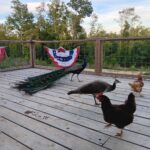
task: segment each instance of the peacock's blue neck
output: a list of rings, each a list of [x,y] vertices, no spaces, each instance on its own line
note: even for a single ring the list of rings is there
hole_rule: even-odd
[[[108,90],[109,91],[113,91],[116,87],[116,83],[114,81],[113,85],[110,86]]]
[[[87,61],[85,59],[82,65],[82,66],[84,69],[87,65]]]

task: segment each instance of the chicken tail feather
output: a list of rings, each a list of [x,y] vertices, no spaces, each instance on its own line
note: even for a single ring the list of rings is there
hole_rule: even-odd
[[[133,84],[132,83],[128,83],[129,85],[129,86],[133,87]]]
[[[72,94],[76,94],[79,93],[75,90],[71,90],[73,91],[70,91],[66,94],[70,95]]]

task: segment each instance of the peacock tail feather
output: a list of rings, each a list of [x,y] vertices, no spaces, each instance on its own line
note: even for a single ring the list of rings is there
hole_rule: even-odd
[[[59,79],[63,77],[69,73],[65,68],[57,70],[56,70],[49,73],[43,74],[38,76],[32,77],[27,78],[25,81],[20,81],[22,82],[16,83],[17,84],[13,87],[18,89],[20,89],[18,90],[24,91],[29,94],[31,95],[41,90],[43,90],[51,87],[52,85],[53,87],[54,82]]]

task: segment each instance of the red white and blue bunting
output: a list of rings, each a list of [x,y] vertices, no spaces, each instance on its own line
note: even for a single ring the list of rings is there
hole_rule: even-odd
[[[72,50],[65,50],[63,47],[59,47],[58,49],[53,49],[46,47],[45,48],[45,49],[47,53],[53,62],[56,66],[62,68],[72,66],[76,61],[78,57],[80,50],[80,48],[78,47]]]
[[[6,55],[5,47],[0,47],[0,65],[2,61]]]

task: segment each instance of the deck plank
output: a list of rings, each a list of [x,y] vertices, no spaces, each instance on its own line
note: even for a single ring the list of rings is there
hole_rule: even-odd
[[[125,150],[145,150],[150,148],[150,108],[150,103],[149,99],[150,95],[149,91],[150,89],[150,80],[144,80],[144,87],[142,93],[144,97],[140,97],[136,94],[136,99],[137,109],[135,114],[135,118],[133,123],[125,128],[123,136],[120,139],[114,136],[117,131],[117,128],[113,126],[108,129],[104,129],[105,122],[103,119],[101,108],[95,107],[93,97],[89,95],[74,95],[68,96],[67,93],[70,90],[97,79],[106,81],[113,84],[114,78],[112,77],[103,77],[81,74],[80,78],[83,82],[78,82],[75,76],[73,82],[70,82],[70,75],[66,76],[55,83],[53,88],[41,91],[31,96],[25,94],[11,87],[15,83],[23,80],[28,77],[35,76],[45,73],[50,72],[49,70],[39,69],[25,69],[23,70],[19,70],[0,73],[0,115],[2,116],[0,120],[0,130],[4,133],[0,133],[1,136],[6,138],[6,143],[10,143],[14,147],[22,146],[26,149],[57,149],[71,149],[84,150],[85,149],[120,150],[123,146]],[[118,78],[121,82],[113,92],[107,93],[113,103],[119,104],[124,102],[128,95],[131,91],[128,83],[133,81],[133,78]],[[34,113],[25,114],[26,110],[33,112]],[[2,145],[4,147],[3,142]]]
[[[58,128],[61,130],[65,131],[87,140],[96,144],[101,145],[105,143],[109,136],[106,135],[95,131],[91,129],[83,127],[77,124],[75,124],[64,119],[62,119],[59,117],[53,116],[49,114],[44,113],[34,109],[26,107],[25,106],[14,103],[7,101],[2,101],[1,103],[0,101],[0,105],[3,106],[7,107],[7,109],[10,109],[17,112],[23,114],[21,115],[25,115],[29,116],[34,119],[38,120],[42,122]],[[32,113],[27,114],[24,112],[29,111]],[[99,140],[100,139],[102,140]]]
[[[106,147],[113,150],[147,150],[149,149],[142,146],[138,146],[132,143],[127,142],[120,139],[117,139],[112,137],[110,138],[109,139],[104,145]]]
[[[49,125],[28,117],[7,109],[5,108],[1,108],[0,111],[0,115],[13,122],[18,124],[23,127],[28,129],[33,132],[35,132],[40,135],[44,137],[52,140],[65,147],[65,146],[69,148],[67,149],[82,150],[82,149],[91,150],[92,148],[95,150],[99,150],[100,146],[100,145],[95,144],[86,140],[80,138],[74,135],[68,133],[55,127]],[[4,125],[1,130],[4,130]]]
[[[65,147],[59,145],[54,142],[51,142],[51,141],[44,138],[40,136],[35,133],[31,132],[32,131],[25,129],[27,128],[23,128],[23,127],[18,125],[13,122],[6,119],[2,117],[0,117],[0,130],[7,134],[8,135],[12,137],[21,143],[22,143],[27,146],[31,148],[29,149],[40,150],[48,150],[46,149],[51,148],[55,150],[67,150],[67,148],[63,148]],[[14,143],[14,147],[16,145],[18,145]],[[9,144],[8,142],[7,144]],[[15,150],[14,148],[13,150]]]
[[[87,110],[83,110],[83,109],[71,106],[69,106],[66,104],[59,103],[52,101],[49,99],[45,99],[46,96],[42,95],[44,96],[40,98],[38,97],[33,97],[29,96],[28,99],[30,101],[36,102],[40,104],[41,102],[41,98],[42,100],[42,104],[45,104],[47,106],[62,110],[64,110],[64,111],[76,114],[80,116],[86,117],[90,119],[95,120],[102,122],[104,122],[103,119],[102,113],[100,108],[97,109],[99,109],[99,113],[95,113],[91,111],[89,114]],[[4,94],[3,97],[4,98],[6,98],[11,100],[12,97],[14,99],[19,99],[19,93],[16,98],[15,97],[15,96],[7,94],[7,95],[4,96]],[[5,90],[4,92],[3,90],[3,94],[6,92],[7,93],[11,93],[11,91],[9,91]],[[138,121],[139,125],[141,122],[141,118],[139,122]],[[19,101],[14,101],[19,103],[21,102]],[[21,101],[22,101],[22,97],[20,96]],[[132,128],[135,129],[139,129],[137,128]],[[147,126],[150,124],[146,124]],[[150,132],[146,132],[147,134]],[[142,129],[144,130],[143,126]],[[139,131],[143,132],[142,130]],[[62,99],[58,100],[61,101],[61,100]],[[1,92],[1,88],[0,90]],[[137,124],[136,126],[138,126]],[[2,95],[1,96],[2,98]],[[56,101],[56,98],[55,99]]]
[[[99,123],[97,122],[96,124],[96,121],[90,120],[86,118],[81,117],[58,110],[56,112],[56,110],[51,108],[51,109],[45,107],[44,105],[43,109],[41,105],[39,106],[37,106],[37,108],[41,110],[41,111],[44,110],[49,113],[52,114],[63,117],[65,117],[63,118],[71,121],[75,123],[79,123],[80,125],[99,131],[100,129],[102,133],[111,135],[111,136],[115,135],[115,134],[117,131],[115,127],[113,127],[109,129],[104,129],[104,125],[103,123]],[[141,144],[144,143],[145,145],[145,146],[149,147],[150,145],[149,146],[150,139],[146,139],[149,137],[143,135],[132,132],[126,131],[124,131],[124,137],[123,135],[122,139],[127,140],[130,142],[130,141],[134,143],[139,144],[139,139]],[[25,103],[24,102],[22,103],[26,105],[28,104],[28,107],[32,107],[36,108],[36,106],[38,104],[34,105],[34,103]],[[10,108],[12,105],[11,103]],[[147,141],[147,143],[144,142]]]
[[[31,150],[31,149],[23,145],[12,138],[8,136],[4,133],[0,132],[0,150]]]

